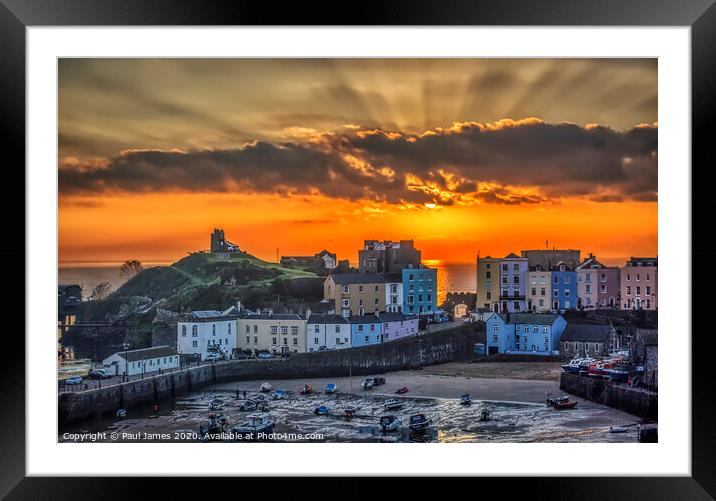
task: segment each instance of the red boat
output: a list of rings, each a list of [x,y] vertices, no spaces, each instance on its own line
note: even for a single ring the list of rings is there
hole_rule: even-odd
[[[577,404],[577,402],[575,401],[565,400],[567,401],[557,401],[553,406],[554,408],[559,410],[566,409],[570,409],[574,408]]]
[[[409,390],[407,386],[406,386],[399,388],[396,392],[396,393],[401,394],[407,393]]]
[[[308,384],[306,384],[300,392],[300,394],[310,394],[312,391],[312,385]]]

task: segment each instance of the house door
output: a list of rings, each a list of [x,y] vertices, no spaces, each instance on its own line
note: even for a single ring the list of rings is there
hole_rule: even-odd
[[[504,313],[508,312],[508,305],[507,301],[503,301],[502,304],[502,312]]]

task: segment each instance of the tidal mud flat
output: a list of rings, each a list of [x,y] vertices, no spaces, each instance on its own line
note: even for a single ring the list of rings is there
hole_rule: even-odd
[[[544,403],[545,395],[558,393],[558,382],[551,381],[443,376],[417,370],[385,374],[386,383],[371,390],[361,390],[362,377],[301,380],[251,381],[216,385],[170,402],[163,402],[157,412],[150,406],[131,409],[124,418],[112,417],[91,421],[59,431],[58,441],[76,441],[82,434],[97,433],[101,442],[197,442],[200,425],[208,423],[209,405],[214,399],[221,399],[225,405],[219,411],[228,421],[227,429],[243,423],[251,412],[240,411],[239,404],[258,395],[262,382],[270,382],[274,389],[285,389],[289,395],[284,400],[269,400],[270,408],[263,413],[275,423],[273,441],[286,442],[628,442],[637,442],[637,417],[599,404],[577,398],[578,406],[570,410],[555,410]],[[408,426],[410,415],[425,414],[432,422],[425,432],[411,432]],[[379,425],[380,415],[392,414],[402,421],[401,430],[384,433]],[[383,404],[387,398],[399,398],[403,404],[400,409],[386,411]],[[351,419],[344,418],[343,408],[349,405],[358,406],[356,416]],[[465,407],[459,403],[462,393],[471,393],[474,404]],[[338,391],[330,396],[322,391],[328,382],[337,384]],[[328,415],[317,416],[313,411],[322,404],[331,409]],[[299,391],[306,382],[313,385],[313,394],[301,395]],[[627,433],[610,433],[609,426],[628,426]],[[404,386],[409,388],[408,394],[398,395],[394,391]],[[491,418],[486,421],[479,419],[486,408]],[[229,438],[218,441],[233,442]]]

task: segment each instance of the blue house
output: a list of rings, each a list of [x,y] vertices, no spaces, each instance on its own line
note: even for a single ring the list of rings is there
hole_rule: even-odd
[[[348,318],[350,324],[351,334],[351,347],[358,347],[382,343],[382,323],[379,317],[375,315],[362,315],[352,316]]]
[[[567,325],[565,320],[560,314],[546,313],[520,313],[500,314],[494,313],[486,320],[486,331],[487,351],[488,355],[498,353],[547,355],[558,354],[559,346],[559,341]]]
[[[437,270],[432,268],[425,267],[421,264],[402,269],[403,299],[403,312],[407,314],[428,315],[433,315],[437,309]]]
[[[577,286],[577,276],[576,271],[572,270],[561,262],[558,266],[552,267],[551,271],[552,311],[561,311],[569,309],[575,309],[578,303]]]

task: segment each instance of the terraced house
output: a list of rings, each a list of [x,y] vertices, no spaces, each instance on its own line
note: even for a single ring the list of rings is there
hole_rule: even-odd
[[[310,352],[326,349],[339,349],[351,347],[351,325],[347,319],[341,315],[329,314],[309,314],[306,327],[307,349]]]
[[[539,312],[547,312],[551,311],[551,299],[552,295],[551,288],[551,272],[539,265],[530,267],[526,275],[526,285],[527,307],[528,311]]]
[[[387,288],[387,284],[396,282],[389,282],[383,274],[377,273],[339,273],[329,275],[324,282],[324,300],[334,300],[336,312],[347,318],[353,315],[359,315],[372,314],[377,312],[386,311],[386,293],[392,293],[392,289]]]
[[[228,357],[236,347],[237,317],[230,315],[224,315],[221,311],[211,310],[203,311],[195,311],[180,317],[177,323],[177,351],[181,354],[198,355],[203,361],[211,354]]]
[[[620,272],[619,268],[611,267],[606,266],[597,260],[595,256],[590,253],[588,258],[583,261],[576,269],[577,275],[577,309],[616,308],[619,302],[619,280]]]
[[[306,341],[306,316],[298,314],[274,314],[271,309],[263,313],[250,314],[237,320],[237,331],[236,342],[238,349],[265,350],[278,355],[283,352],[305,352],[307,348]]]
[[[658,301],[658,258],[636,258],[632,257],[621,270],[621,303],[622,309],[629,310],[638,310],[642,309],[651,310],[656,310]]]
[[[437,270],[426,267],[422,265],[411,265],[402,270],[402,277],[403,307],[402,311],[407,314],[428,315],[434,314],[437,309]]]
[[[552,288],[552,311],[561,311],[569,309],[573,309],[577,307],[577,277],[576,272],[563,263],[559,263],[558,265],[552,268],[550,273]]]
[[[351,316],[348,320],[351,326],[351,343],[352,347],[369,346],[367,345],[379,344],[383,341],[381,320],[376,314],[371,315],[359,315]]]
[[[561,315],[552,313],[508,313],[506,314],[493,314],[486,320],[486,341],[488,354],[504,353],[509,354],[525,354],[548,355],[558,354],[559,342],[566,325],[566,321]]]

